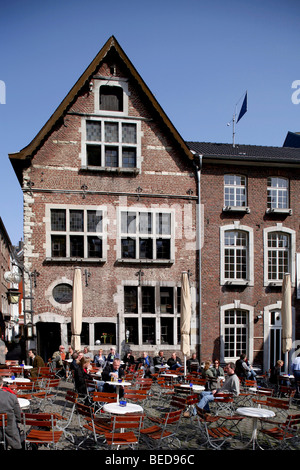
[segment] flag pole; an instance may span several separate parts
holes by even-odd
[[[237,104],[235,107],[235,113],[233,115],[233,120],[232,118],[233,126],[233,132],[232,137],[233,143],[233,147],[235,147],[235,126],[236,118],[236,114]]]

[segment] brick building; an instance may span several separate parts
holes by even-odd
[[[235,359],[241,351],[246,352],[251,362],[262,364],[266,370],[282,356],[281,343],[281,316],[282,284],[284,273],[288,272],[291,276],[292,294],[293,340],[299,339],[300,292],[299,264],[296,270],[300,250],[299,233],[300,207],[299,201],[300,197],[299,175],[300,159],[299,149],[284,147],[280,148],[256,146],[189,142],[189,147],[195,152],[201,162],[201,201],[204,211],[202,220],[201,289],[201,331],[202,357],[218,356],[223,360]]]
[[[112,343],[122,353],[127,343],[138,357],[145,348],[153,354],[159,349],[165,349],[167,355],[180,348],[180,284],[182,271],[190,271],[192,299],[192,342],[197,345],[196,286],[197,281],[196,238],[196,215],[197,189],[192,154],[147,87],[113,36],[107,42],[42,129],[28,146],[10,158],[24,192],[24,264],[28,272],[38,271],[39,276],[34,289],[33,319],[37,332],[37,347],[46,359],[61,343],[70,344],[70,323],[73,274],[75,265],[81,267],[83,282],[83,325],[81,342],[94,349],[95,341],[100,340],[105,351]]]
[[[245,350],[251,360],[266,367],[279,355],[280,332],[281,284],[284,271],[290,270],[293,284],[294,339],[297,339],[296,323],[299,318],[299,307],[295,287],[297,283],[296,255],[299,251],[299,174],[300,150],[296,149],[184,142],[116,40],[111,37],[31,143],[18,153],[9,156],[24,193],[24,263],[27,271],[40,273],[33,291],[33,319],[37,332],[36,342],[40,353],[47,359],[60,343],[69,344],[73,272],[80,265],[83,279],[83,325],[81,342],[93,348],[99,338],[105,352],[113,343],[121,353],[129,345],[137,358],[144,349],[153,355],[161,348],[167,357],[174,349],[180,356],[180,284],[182,271],[189,271],[192,298],[191,349],[199,353],[202,361],[218,356],[223,361],[235,358]]]

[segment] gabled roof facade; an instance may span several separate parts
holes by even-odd
[[[9,154],[9,158],[22,186],[22,170],[30,165],[30,161],[45,140],[68,111],[84,87],[88,89],[89,83],[102,61],[106,58],[108,54],[117,54],[118,58],[122,61],[132,79],[134,80],[136,85],[142,92],[144,96],[168,131],[179,145],[182,151],[186,154],[187,158],[192,159],[192,156],[187,145],[167,116],[144,81],[139,74],[123,50],[114,36],[111,36],[88,67],[77,81],[70,91],[46,123],[30,143],[20,151],[16,153]]]

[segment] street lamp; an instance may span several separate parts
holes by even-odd
[[[19,290],[15,288],[9,288],[7,292],[6,293],[9,305],[10,304],[18,304],[20,298],[21,292],[17,291]]]

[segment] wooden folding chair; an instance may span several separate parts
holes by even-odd
[[[207,445],[213,449],[220,450],[223,445],[230,439],[236,438],[236,434],[227,427],[227,421],[225,416],[212,415],[203,409],[200,408],[196,405],[197,416],[198,420],[200,433],[200,437],[202,436],[205,440],[200,444]],[[221,420],[221,424],[217,425],[219,420]]]
[[[97,445],[100,437],[102,439],[102,443],[105,443],[104,433],[112,430],[110,418],[102,417],[96,417],[92,408],[76,401],[76,411],[78,415],[79,419],[79,425],[80,429],[83,439],[77,442],[76,447],[77,451],[87,440],[92,439],[93,443]]]
[[[125,388],[124,397],[127,400],[132,403],[146,404],[145,403],[148,398],[148,390],[138,389],[129,389]]]
[[[253,401],[257,406],[261,406],[262,405],[267,408],[274,409],[275,407],[276,411],[276,414],[278,414],[284,417],[285,419],[287,415],[288,415],[290,406],[289,401],[288,399],[284,399],[269,397],[265,397],[267,398],[263,400],[257,399],[253,399]]]
[[[216,407],[216,415],[226,414],[230,415],[233,414],[234,410],[233,405],[234,400],[233,395],[232,393],[218,393],[214,396],[214,400],[213,403]]]
[[[113,416],[111,418],[111,424],[112,428],[111,432],[105,432],[104,436],[106,440],[106,444],[111,450],[115,448],[119,449],[121,446],[128,447],[132,449],[137,449],[139,444],[141,430],[144,420],[144,415],[128,414],[123,415]],[[134,433],[133,428],[135,431]]]
[[[262,418],[261,420],[262,426],[260,432],[267,436],[268,441],[271,446],[275,444],[274,448],[282,450],[283,449],[295,450],[299,450],[299,441],[300,435],[299,431],[300,427],[300,414],[289,414],[286,419],[285,423],[282,423]],[[266,423],[270,424],[274,424],[275,426],[271,428],[265,428]]]
[[[181,442],[177,436],[179,424],[181,419],[183,409],[180,409],[175,411],[171,411],[167,413],[161,418],[147,416],[148,420],[157,423],[149,427],[140,430],[141,436],[145,441],[149,449],[162,449],[165,442],[169,449],[180,448],[181,446]]]
[[[57,427],[58,429],[63,431],[65,437],[71,441],[73,444],[75,441],[75,439],[72,433],[67,430],[69,427],[72,421],[73,416],[76,408],[76,403],[78,396],[79,395],[75,392],[70,390],[67,390],[65,397],[64,396],[65,402],[63,408],[61,418],[66,421],[62,424],[58,422]],[[67,411],[68,409],[68,417],[66,417]],[[79,418],[78,420],[78,425],[79,423]]]
[[[7,414],[5,413],[1,413],[0,416],[0,445],[2,445],[4,450],[8,449],[7,448],[5,433],[5,431],[7,427]]]
[[[27,450],[34,444],[39,445],[37,446],[43,445],[49,448],[54,447],[52,448],[57,449],[57,445],[63,434],[63,431],[57,429],[56,426],[57,422],[57,418],[56,414],[48,413],[22,413],[22,419],[23,419],[25,450]]]
[[[293,387],[280,385],[279,387],[278,394],[279,398],[287,398],[289,399],[289,403],[292,404],[292,401],[296,393],[296,389],[294,388]]]
[[[100,412],[105,404],[108,403],[112,403],[117,402],[117,393],[99,392],[94,392],[92,396],[94,411],[96,414]]]

